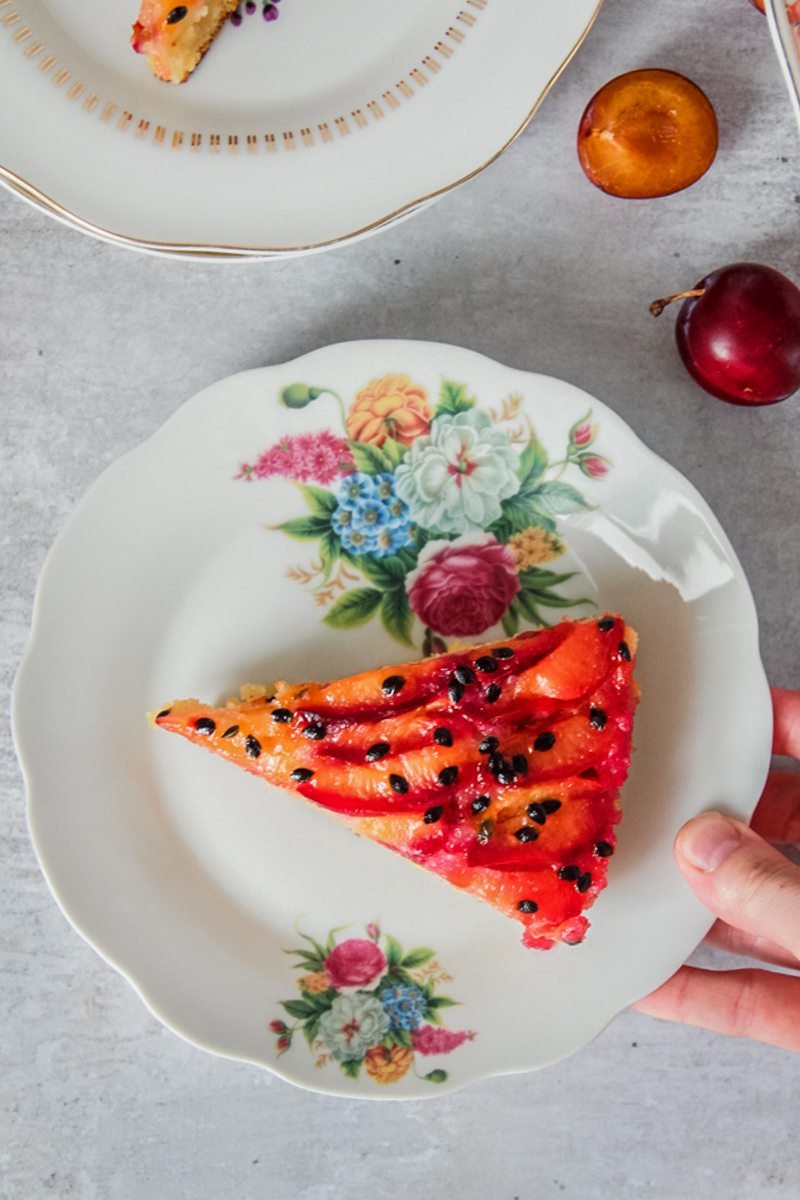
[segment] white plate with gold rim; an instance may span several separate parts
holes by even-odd
[[[290,1081],[321,1092],[369,1098],[419,1098],[462,1087],[481,1077],[541,1067],[585,1046],[617,1013],[671,975],[712,923],[676,870],[671,851],[675,832],[692,814],[721,804],[747,820],[760,793],[770,756],[771,714],[752,597],[734,552],[712,512],[688,481],[645,447],[609,408],[563,381],[506,367],[465,349],[429,343],[375,340],[327,347],[296,361],[223,379],[186,403],[151,439],[107,470],[84,498],[50,553],[38,589],[31,641],[14,690],[14,733],[26,777],[31,833],[49,884],[72,924],[135,986],[160,1020],[205,1049],[267,1067]],[[331,678],[426,652],[425,624],[456,636],[468,610],[477,641],[541,616],[590,615],[593,605],[622,612],[640,634],[637,674],[642,690],[618,844],[584,944],[539,952],[523,947],[518,924],[339,825],[325,814],[148,725],[144,713],[173,696],[229,697],[244,679]],[[353,560],[329,558],[359,527],[336,516],[343,479],[367,488],[377,470],[391,491],[405,464],[404,504]],[[447,489],[449,455],[469,453],[461,489]],[[442,533],[411,561],[412,525]],[[387,419],[405,442],[378,445]],[[386,995],[390,968],[405,992]],[[347,446],[347,433],[373,449]]]
[[[184,261],[253,263],[304,256],[328,249],[326,245],[291,251],[262,251],[254,253],[209,246],[197,247],[165,246],[140,242],[132,243],[129,239],[115,235],[81,220],[0,167],[0,182],[22,199],[67,227],[86,233],[100,241],[133,249],[145,254]],[[335,245],[350,245],[368,238],[385,229],[401,224],[433,203],[435,199],[428,199],[362,232],[343,240]]]
[[[456,186],[489,164],[523,128],[588,31],[603,0],[405,0],[401,6],[386,0],[280,0],[280,19],[266,24],[256,14],[224,29],[193,77],[179,87],[158,82],[128,44],[137,1],[84,0],[74,15],[56,0],[0,0],[0,102],[7,118],[0,125],[0,179],[28,198],[86,230],[141,249],[203,253],[211,250],[260,255],[326,247],[373,230]]]

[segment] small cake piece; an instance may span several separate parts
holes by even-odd
[[[191,699],[175,702],[156,714],[155,723],[213,751],[280,788],[292,791],[337,816],[357,833],[374,840],[524,924],[524,944],[538,948],[581,941],[589,925],[584,913],[604,887],[620,814],[619,794],[630,764],[633,714],[639,693],[633,677],[637,637],[621,618],[610,614],[588,621],[565,621],[553,628],[322,684],[276,684],[273,693],[214,709]]]
[[[169,0],[142,0],[138,19],[133,27],[131,45],[136,52],[147,55],[148,64],[155,75],[164,82],[183,83],[194,70],[219,32],[228,16],[236,9],[238,0],[189,0],[184,4],[176,5]]]

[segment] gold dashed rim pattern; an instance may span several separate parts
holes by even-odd
[[[362,227],[330,239],[291,246],[254,246],[220,243],[181,243],[144,239],[110,230],[94,223],[69,210],[19,174],[0,163],[0,182],[43,211],[84,232],[101,240],[146,252],[166,254],[210,261],[245,261],[263,256],[281,257],[333,248],[381,229],[418,208],[436,200],[477,176],[501,157],[525,130],[550,91],[586,40],[598,16],[604,0],[598,0],[580,36],[548,81],[522,121],[505,143],[484,162],[463,176],[406,203]],[[0,18],[0,25],[9,25],[10,18],[21,19],[19,13],[15,11]],[[30,34],[30,30],[23,26],[14,35],[19,42],[21,33]],[[14,0],[0,0],[0,11],[12,4]],[[479,7],[485,8],[489,0],[475,0]],[[86,96],[84,108],[91,97]]]

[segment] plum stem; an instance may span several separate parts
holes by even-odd
[[[706,288],[698,288],[673,294],[663,298],[654,301],[649,305],[649,310],[654,317],[659,317],[667,306],[677,300],[682,300],[687,298],[700,297],[705,293]]]

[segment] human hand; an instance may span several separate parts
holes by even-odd
[[[800,870],[769,842],[800,847],[800,773],[772,770],[750,827],[717,813],[706,813],[688,822],[678,834],[674,848],[677,864],[698,897],[718,918],[707,938],[711,945],[800,972]],[[713,971],[684,966],[659,989],[632,1007],[656,1017],[704,1027],[733,1036],[746,1037],[800,1052],[800,977],[757,969]],[[775,718],[773,753],[800,759],[800,692],[772,689]]]

